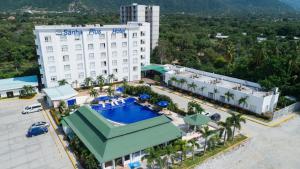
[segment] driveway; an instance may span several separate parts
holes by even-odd
[[[72,169],[73,167],[57,137],[54,132],[54,131],[50,124],[49,132],[46,134],[30,138],[27,138],[25,135],[30,125],[35,122],[40,121],[49,121],[43,116],[43,112],[38,112],[30,114],[24,115],[21,114],[22,109],[27,105],[37,103],[36,99],[28,100],[22,100],[15,98],[9,99],[0,100],[0,159],[1,169],[10,169],[14,168],[27,169],[51,169]]]

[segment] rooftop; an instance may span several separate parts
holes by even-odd
[[[4,79],[0,79],[0,91],[10,90],[15,89],[20,89],[24,86],[27,85],[34,86],[34,87],[38,86],[38,81],[37,76],[33,75],[35,76],[29,76],[19,77]]]
[[[77,95],[78,94],[77,91],[76,91],[68,84],[66,85],[51,88],[47,88],[43,89],[43,91],[52,101],[55,100],[63,100],[71,98]]]
[[[163,74],[163,73],[167,72],[167,71],[164,66],[160,65],[150,64],[152,65],[143,66],[141,70],[144,71],[146,71],[153,70]]]
[[[122,126],[114,126],[109,122],[101,115],[87,106],[82,106],[76,111],[70,115],[63,118],[63,123],[66,123],[74,132],[86,146],[95,156],[98,161],[102,163],[120,157],[163,143],[173,140],[177,138],[181,137],[181,133],[179,129],[172,124],[170,119],[165,116],[160,116],[156,117],[146,120]]]
[[[169,73],[173,73],[177,75],[175,76],[186,78],[191,78],[195,80],[193,81],[198,81],[204,83],[211,84],[216,86],[225,88],[239,91],[246,94],[250,94],[258,97],[262,97],[273,94],[273,91],[264,91],[258,83],[256,83],[244,80],[233,78],[226,76],[221,75],[207,72],[189,68],[187,68],[179,66],[167,65],[170,69]]]

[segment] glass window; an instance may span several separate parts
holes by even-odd
[[[63,58],[63,62],[65,62],[69,61],[69,55],[64,55]]]
[[[133,71],[137,71],[138,69],[137,65],[136,67],[135,65],[133,68]]]
[[[80,70],[84,69],[83,68],[83,63],[78,63],[77,65],[77,69]]]
[[[46,50],[48,53],[52,53],[53,51],[53,47],[51,46],[46,46]]]
[[[91,41],[92,39],[93,41],[93,34],[87,34],[87,39]]]
[[[137,50],[133,50],[133,54],[135,57],[138,53],[138,51]]]
[[[133,62],[134,64],[138,63],[138,58],[133,58]]]
[[[102,67],[105,67],[106,65],[106,61],[102,61],[101,64]]]
[[[116,42],[112,42],[111,44],[111,48],[116,48],[117,44],[116,46]]]
[[[107,70],[102,70],[102,74],[107,75]]]
[[[82,45],[80,44],[76,44],[75,47],[76,50],[82,50]]]
[[[122,37],[125,38],[127,38],[127,34],[125,33],[123,33]]]
[[[101,54],[101,59],[105,59],[106,57],[106,52],[101,52],[100,56]]]
[[[125,57],[127,56],[127,50],[126,50],[122,52],[122,56]]]
[[[78,75],[79,78],[82,79],[84,78],[84,72],[80,72]]]
[[[138,46],[137,45],[137,41],[134,41],[133,44],[134,47]]]
[[[128,73],[128,67],[123,67],[123,73]]]
[[[122,47],[127,47],[127,42],[122,42]]]
[[[77,34],[73,36],[76,37],[73,39],[77,40],[80,40],[81,39],[80,35]]]
[[[55,76],[51,76],[51,79],[50,77],[51,82],[56,82],[57,81],[57,77]]]
[[[101,39],[105,39],[105,34],[100,34],[99,37]]]
[[[71,78],[71,74],[65,74],[65,79],[70,80]]]
[[[140,36],[145,36],[145,32],[143,31],[142,30],[140,34],[142,35]]]
[[[61,48],[62,52],[64,52],[68,51],[68,46],[66,45],[62,45]]]
[[[44,38],[46,43],[47,42],[51,42],[52,40],[51,41],[51,36],[46,36]]]
[[[77,54],[76,57],[77,61],[81,61],[82,59],[82,54]]]
[[[105,43],[100,43],[100,49],[105,49]]]
[[[90,74],[91,77],[96,77],[96,72],[95,71],[91,71]]]
[[[137,33],[133,33],[132,35],[134,36],[131,37],[136,38],[137,38]]]
[[[113,66],[117,66],[117,60],[113,60],[112,63]]]
[[[51,73],[55,73],[56,71],[56,67],[54,66],[50,66],[49,69],[50,74]]]
[[[117,57],[117,51],[113,51],[112,53],[112,57]]]
[[[64,69],[65,71],[69,71],[70,69],[70,65],[64,65]]]
[[[88,50],[93,50],[94,49],[94,45],[92,44],[88,44]]]
[[[123,59],[123,64],[127,64],[128,63],[128,59]]]
[[[143,46],[141,49],[141,52],[145,52],[146,50]]]
[[[145,40],[141,40],[140,42],[141,44],[145,44]]]
[[[94,60],[95,59],[94,54],[95,53],[89,53],[89,60]]]
[[[54,56],[48,56],[48,63],[53,63],[55,61]]]
[[[116,33],[112,33],[111,35],[111,39],[116,39]]]
[[[60,41],[63,41],[61,42],[66,41],[67,41],[67,36],[61,35],[60,37]]]
[[[90,69],[95,69],[95,62],[90,62]]]
[[[118,69],[113,69],[113,73],[118,73]]]

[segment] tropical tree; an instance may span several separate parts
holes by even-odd
[[[91,97],[92,97],[96,98],[99,94],[96,89],[92,88],[94,89],[91,89],[89,93]]]
[[[65,79],[60,80],[58,82],[59,86],[62,86],[68,84],[67,80]]]
[[[175,156],[176,152],[176,149],[172,146],[174,145],[170,144],[168,145],[163,149],[165,150],[163,150],[166,155],[168,159],[169,162],[170,160],[173,165]]]
[[[159,168],[160,169],[167,169],[169,167],[168,164],[168,157],[166,156],[164,157],[159,157],[155,160]]]
[[[176,77],[172,76],[170,79],[170,84],[173,85],[173,82],[177,83],[177,81],[178,81]]]
[[[109,83],[110,83],[114,82],[111,80],[114,80],[115,76],[114,74],[110,74],[109,76],[108,74],[108,79]]]
[[[100,75],[96,77],[97,82],[98,86],[100,83],[104,84],[105,83],[105,79],[103,75]]]
[[[63,115],[66,115],[67,107],[65,102],[64,101],[60,101],[58,108],[60,113]]]
[[[145,150],[146,154],[143,158],[142,156],[142,160],[146,160],[145,159],[147,160],[147,165],[151,167],[149,168],[154,168],[155,161],[159,158],[160,158],[160,156],[156,150],[152,147],[150,148],[149,148]]]
[[[182,79],[179,80],[179,83],[181,87],[181,89],[186,82],[187,84],[187,81],[186,80],[182,78]]]
[[[203,138],[205,139],[204,146],[204,154],[206,151],[207,144],[209,137],[215,132],[212,130],[210,130],[208,126],[206,126],[200,129],[200,133],[201,133]]]
[[[190,102],[188,104],[188,110],[189,114],[201,113],[205,110],[201,107],[201,105],[194,101]]]
[[[84,83],[86,87],[90,87],[92,85],[92,81],[93,81],[91,77],[87,77],[86,79],[85,77]]]
[[[241,125],[242,121],[244,123],[246,123],[246,121],[242,116],[242,114],[232,113],[231,112],[231,117],[229,117],[229,121],[230,121],[233,127],[232,138],[233,140],[234,138],[236,128],[237,129],[241,130],[239,129],[241,129]]]
[[[109,86],[109,88],[107,90],[109,96],[112,96],[114,91],[113,90],[111,86]]]
[[[125,78],[123,78],[122,83],[123,88],[124,87],[128,85],[128,80]]]
[[[27,96],[32,95],[35,93],[35,90],[33,86],[29,85],[25,85],[22,87],[22,91],[23,95]]]
[[[180,151],[180,162],[182,165],[183,160],[186,158],[186,154],[188,149],[187,142],[185,140],[177,139],[179,140],[175,141],[175,149],[178,151]]]
[[[229,91],[228,91],[224,94],[228,102],[230,102],[231,98],[233,101],[234,97],[234,94]]]
[[[199,148],[200,146],[197,142],[197,138],[196,140],[195,138],[190,140],[187,142],[191,144],[192,155],[192,159],[194,160],[195,150],[195,148]]]
[[[248,96],[244,96],[246,97],[242,97],[238,100],[238,104],[243,106],[244,108],[248,103],[247,102]]]
[[[101,93],[103,90],[103,88],[105,84],[104,81],[100,81],[98,84],[100,91]]]
[[[228,138],[231,137],[232,133],[232,124],[229,118],[227,118],[224,123],[223,121],[218,122],[218,125],[221,127],[220,130],[221,135],[223,135],[223,141],[225,145],[228,136]]]
[[[217,134],[213,134],[209,139],[207,145],[208,143],[208,149],[210,149],[210,150],[214,148],[220,144],[220,136]]]
[[[195,91],[197,87],[197,85],[193,82],[187,85],[187,86],[189,90]]]

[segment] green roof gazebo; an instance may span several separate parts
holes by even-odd
[[[198,113],[196,114],[195,114],[184,117],[184,122],[189,125],[194,126],[200,126],[207,125],[211,120],[210,118],[202,114]]]

